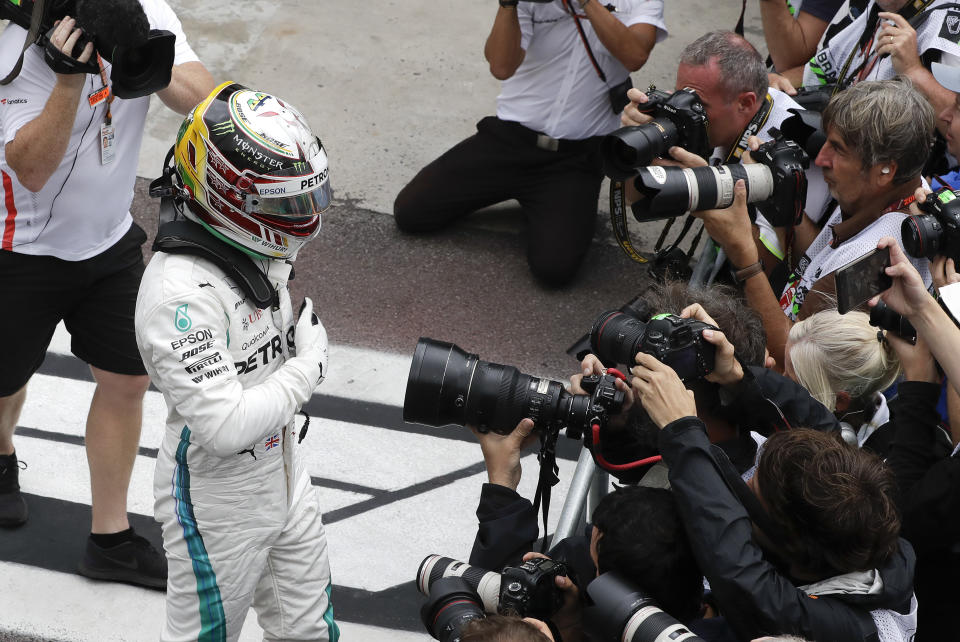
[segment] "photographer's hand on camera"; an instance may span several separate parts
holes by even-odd
[[[522,475],[521,458],[523,449],[537,442],[538,436],[534,431],[534,423],[529,417],[521,420],[514,430],[505,436],[492,431],[483,433],[472,426],[468,426],[479,441],[487,470],[489,483],[503,486],[515,491],[519,484]]]
[[[708,235],[722,247],[732,265],[738,270],[759,262],[759,251],[754,240],[754,233],[747,209],[747,192],[745,182],[741,179],[734,184],[734,202],[730,207],[720,210],[705,210],[691,214],[703,221]]]
[[[652,165],[657,166],[690,168],[708,166],[707,160],[702,157],[679,146],[673,146],[668,151],[670,158],[658,158],[653,160]]]
[[[578,587],[569,577],[559,575],[554,578],[556,586],[563,591],[564,601],[560,609],[549,618],[560,633],[563,642],[577,642],[583,639],[582,620],[582,604]],[[523,561],[538,558],[551,559],[546,555],[536,552],[528,552],[523,557]]]
[[[713,371],[705,377],[706,380],[724,386],[730,386],[735,385],[743,379],[744,372],[740,362],[736,359],[734,347],[721,331],[706,329],[701,332],[705,340],[716,347]],[[716,322],[710,317],[700,304],[695,303],[683,309],[680,314],[681,318],[694,318],[705,323],[718,327]]]
[[[642,111],[642,105],[648,101],[647,93],[638,88],[632,88],[627,91],[627,96],[630,101],[624,108],[620,117],[621,123],[623,127],[644,125],[649,123],[653,120],[653,116]]]
[[[14,170],[19,181],[30,191],[39,192],[62,162],[70,137],[80,98],[87,76],[83,74],[56,74],[56,81],[40,115],[21,127],[13,140],[5,145],[6,163]],[[72,17],[67,16],[56,25],[50,37],[52,44],[69,57],[82,33]],[[93,43],[88,43],[76,59],[81,63],[89,61],[93,53]]]
[[[696,405],[693,391],[687,389],[674,370],[651,355],[640,353],[637,357],[638,365],[632,368],[631,372],[634,376],[631,382],[635,397],[642,405],[656,425],[661,428],[683,417],[696,416]]]
[[[588,354],[581,363],[582,372],[572,376],[570,380],[569,392],[576,394],[590,394],[581,385],[582,377],[594,375],[598,376],[606,374],[607,370],[597,356],[593,354]],[[615,429],[619,429],[626,425],[634,400],[631,388],[624,380],[616,379],[615,386],[624,393],[624,402],[621,408],[621,412],[616,415],[610,417],[607,426]]]

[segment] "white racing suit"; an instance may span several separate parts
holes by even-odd
[[[299,455],[294,414],[310,397],[323,372],[326,359],[293,356],[294,319],[286,284],[290,265],[270,260],[267,276],[279,294],[279,309],[258,309],[220,268],[204,258],[157,252],[143,275],[136,308],[136,331],[139,348],[151,380],[163,394],[168,408],[167,429],[158,455],[155,478],[155,515],[162,525],[169,572],[163,640],[237,640],[250,605],[254,606],[267,640],[337,640],[339,632],[333,618],[329,564],[317,493]]]

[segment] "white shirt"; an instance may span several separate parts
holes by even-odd
[[[855,14],[848,0],[839,9],[831,24],[827,28],[812,59],[804,67],[803,86],[812,86],[836,82],[843,71],[845,77],[853,76],[860,80],[885,80],[893,77],[897,74],[890,57],[878,58],[875,52],[880,43],[874,41],[868,51],[861,51],[858,47],[859,41],[866,28],[875,0],[871,0],[860,13]],[[920,56],[931,49],[942,51],[940,63],[960,67],[960,8],[936,9],[941,5],[950,4],[954,0],[936,0],[926,11],[931,14],[917,31],[917,45]],[[865,70],[862,79],[852,73],[860,69]]]
[[[780,303],[785,315],[793,321],[797,320],[798,314],[808,292],[818,280],[830,274],[839,268],[873,250],[882,237],[892,236],[902,248],[901,223],[908,215],[900,212],[892,212],[885,214],[852,237],[842,242],[835,248],[830,245],[833,235],[831,226],[842,222],[840,207],[837,206],[825,225],[801,258],[796,271],[790,278],[781,296]],[[908,255],[906,256],[918,271],[928,288],[932,281],[929,269],[929,261],[925,258],[915,258]]]
[[[0,150],[0,190],[0,249],[35,255],[48,255],[71,261],[87,259],[106,250],[123,236],[133,222],[128,210],[132,199],[139,153],[150,97],[125,100],[116,98],[110,107],[115,134],[115,159],[107,165],[101,164],[101,125],[105,123],[106,99],[91,107],[87,96],[102,88],[101,76],[87,73],[69,142],[62,161],[41,190],[35,193],[24,187],[6,161],[5,146],[15,138],[20,128],[40,115],[56,81],[56,75],[45,62],[40,46],[31,46],[24,54],[22,70],[13,82],[0,88],[0,130],[3,146]],[[175,66],[199,59],[187,43],[178,18],[164,0],[140,0],[152,28],[168,30],[176,36]],[[25,30],[11,22],[0,36],[0,68],[10,69],[19,56],[25,37]],[[104,68],[109,83],[111,65],[104,60]]]
[[[523,62],[512,76],[503,82],[498,100],[497,116],[503,120],[519,122],[529,128],[556,138],[577,140],[608,133],[620,126],[619,115],[613,112],[608,96],[608,88],[622,83],[630,72],[603,46],[588,19],[581,17],[581,24],[598,64],[606,75],[607,83],[602,82],[590,60],[572,17],[564,8],[560,0],[549,3],[520,2],[517,9],[521,32],[521,46],[526,53]],[[657,42],[666,37],[667,33],[663,17],[663,0],[615,0],[613,16],[628,27],[641,22],[657,27]]]

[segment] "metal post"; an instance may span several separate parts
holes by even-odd
[[[585,448],[581,450],[576,469],[567,494],[554,535],[551,541],[551,546],[576,533],[584,523],[583,518],[584,509],[590,488],[595,479],[596,465],[589,451]]]

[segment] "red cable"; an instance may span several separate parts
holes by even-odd
[[[626,464],[613,464],[608,461],[601,455],[599,439],[600,425],[596,423],[592,425],[592,439],[593,445],[592,452],[597,463],[604,469],[618,471],[629,470],[661,461],[662,457],[658,455],[639,460]]]

